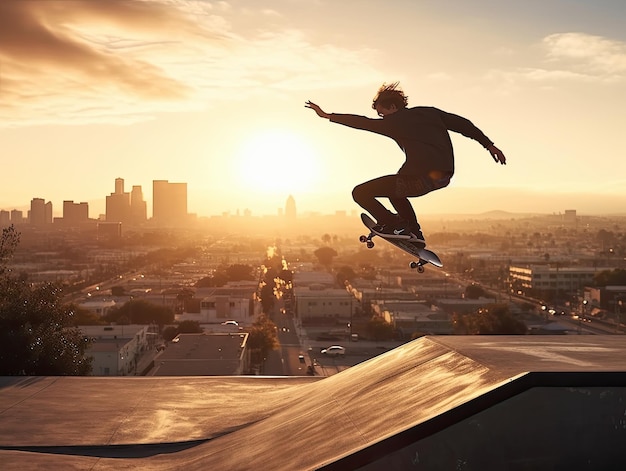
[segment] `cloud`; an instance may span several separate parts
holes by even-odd
[[[626,77],[626,43],[599,36],[573,32],[548,35],[541,41],[546,51],[546,61],[550,68],[550,72],[559,72],[563,79],[612,83],[623,82]],[[548,78],[557,76],[554,74],[545,74]]]
[[[57,122],[111,122],[122,123],[148,119],[157,112],[194,109],[231,96],[243,99],[250,95],[281,89],[309,89],[329,83],[347,87],[379,75],[367,64],[375,62],[375,51],[345,49],[328,45],[313,45],[300,31],[276,28],[268,31],[243,29],[239,32],[232,30],[238,14],[227,2],[210,3],[196,0],[148,0],[66,1],[43,0],[0,2],[0,127]],[[257,13],[281,22],[282,17],[269,9]]]
[[[489,70],[484,76],[489,83],[498,83],[493,92],[505,95],[515,94],[531,83],[548,90],[567,84],[623,84],[626,80],[626,43],[583,33],[559,33],[544,37],[541,41],[542,50],[543,54],[534,60],[535,64],[511,69],[499,69]]]
[[[548,58],[556,62],[566,63],[575,68],[582,68],[603,75],[623,74],[626,70],[626,43],[601,37],[582,33],[551,34],[543,39],[543,43],[547,50]]]

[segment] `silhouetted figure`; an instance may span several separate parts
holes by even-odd
[[[422,106],[407,108],[408,99],[397,83],[382,84],[373,100],[372,106],[380,118],[376,119],[350,114],[325,113],[316,103],[307,100],[305,107],[313,109],[318,116],[349,127],[369,131],[392,138],[405,153],[405,162],[396,174],[383,176],[356,186],[352,193],[354,200],[374,217],[377,223],[373,231],[387,237],[403,238],[425,243],[415,212],[408,198],[417,197],[447,186],[454,173],[454,153],[449,131],[454,131],[477,141],[488,150],[496,163],[506,164],[505,156],[482,131],[466,118],[431,107]],[[379,197],[387,197],[397,214],[390,211],[378,201]]]

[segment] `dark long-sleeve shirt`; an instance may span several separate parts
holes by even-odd
[[[350,127],[369,131],[392,138],[405,153],[406,159],[398,173],[408,175],[421,175],[428,174],[432,171],[437,171],[452,175],[454,171],[454,155],[452,143],[448,131],[453,131],[475,140],[487,148],[493,143],[486,135],[469,120],[460,116],[432,107],[415,107],[401,109],[380,119],[374,119],[359,115],[343,114],[330,114],[330,121]]]

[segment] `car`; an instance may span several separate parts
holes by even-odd
[[[230,325],[237,326],[239,325],[237,321],[233,320],[227,320],[229,321],[222,322],[221,326],[222,325]]]
[[[335,345],[334,345],[327,348],[321,350],[321,354],[323,354],[329,356],[345,355],[345,348],[341,346]]]

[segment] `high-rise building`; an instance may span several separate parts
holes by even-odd
[[[11,210],[11,223],[16,224],[20,224],[24,222],[23,213],[21,210],[20,210],[15,209]]]
[[[47,224],[51,224],[53,219],[52,208],[52,203],[48,202],[46,203],[44,199],[40,198],[32,198],[29,213],[29,221],[31,225],[41,226]]]
[[[45,223],[45,200],[41,198],[33,198],[30,204],[29,221],[31,225],[39,226],[43,226]]]
[[[5,210],[0,210],[0,227],[5,227],[10,225],[11,221],[10,216],[10,212]]]
[[[45,215],[44,217],[46,225],[47,224],[52,224],[53,220],[53,209],[52,202],[48,201],[45,205],[44,211]]]
[[[286,201],[285,212],[285,217],[288,219],[296,219],[296,206],[294,197],[290,194]]]
[[[115,192],[106,197],[106,222],[114,222],[129,223],[131,216],[131,210],[130,193],[124,193],[124,180],[121,178],[115,178]]]
[[[63,223],[67,226],[78,226],[84,223],[88,222],[88,203],[84,202],[79,203],[75,203],[71,200],[63,201]]]
[[[189,219],[187,212],[187,183],[170,183],[166,180],[153,180],[153,220],[157,226],[176,226],[185,225]]]
[[[143,200],[142,186],[134,185],[130,194],[130,219],[132,224],[136,225],[140,225],[146,222],[147,218],[147,203]]]

